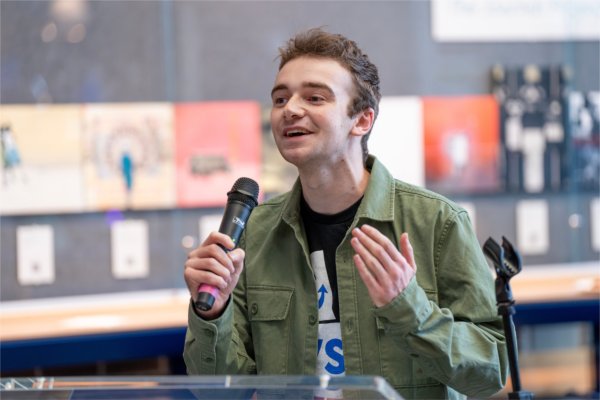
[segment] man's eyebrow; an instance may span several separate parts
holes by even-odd
[[[322,83],[316,82],[306,82],[302,84],[303,87],[307,87],[311,88],[320,89],[324,90],[333,96],[334,94],[333,90],[327,85]]]
[[[300,85],[304,88],[312,88],[321,89],[327,91],[329,94],[333,96],[334,94],[333,90],[327,85],[322,83],[316,82],[304,82]],[[284,84],[279,84],[275,86],[274,86],[271,92],[271,97],[276,91],[283,90],[288,90],[288,86]]]
[[[283,84],[279,84],[275,86],[274,86],[271,92],[271,97],[276,91],[283,90],[287,90],[287,86]]]

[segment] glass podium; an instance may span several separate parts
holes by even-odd
[[[315,376],[262,376],[237,375],[233,376],[142,376],[138,377],[126,376],[4,378],[0,379],[0,399],[72,400],[145,399],[177,400],[198,399],[237,399],[241,400],[280,399],[305,399],[309,400],[332,399],[387,399],[402,400],[401,396],[382,378],[377,376],[349,376],[343,377]]]

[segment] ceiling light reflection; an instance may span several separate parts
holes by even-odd
[[[56,24],[54,22],[50,22],[45,26],[44,27],[41,32],[41,38],[43,42],[48,43],[53,41],[56,39],[58,31]]]
[[[83,23],[79,23],[70,28],[70,29],[67,35],[67,38],[68,42],[73,43],[79,43],[84,40],[84,39],[86,35],[86,28],[84,24]]]

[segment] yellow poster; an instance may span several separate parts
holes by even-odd
[[[7,215],[73,212],[82,211],[85,207],[82,186],[83,182],[81,167],[82,152],[80,130],[80,105],[1,105],[0,110],[0,134],[2,161],[0,179],[0,213]]]

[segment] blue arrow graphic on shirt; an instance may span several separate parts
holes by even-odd
[[[328,292],[324,285],[323,285],[319,288],[318,293],[320,294],[318,304],[318,305],[319,310],[322,306],[325,300],[325,294]]]

